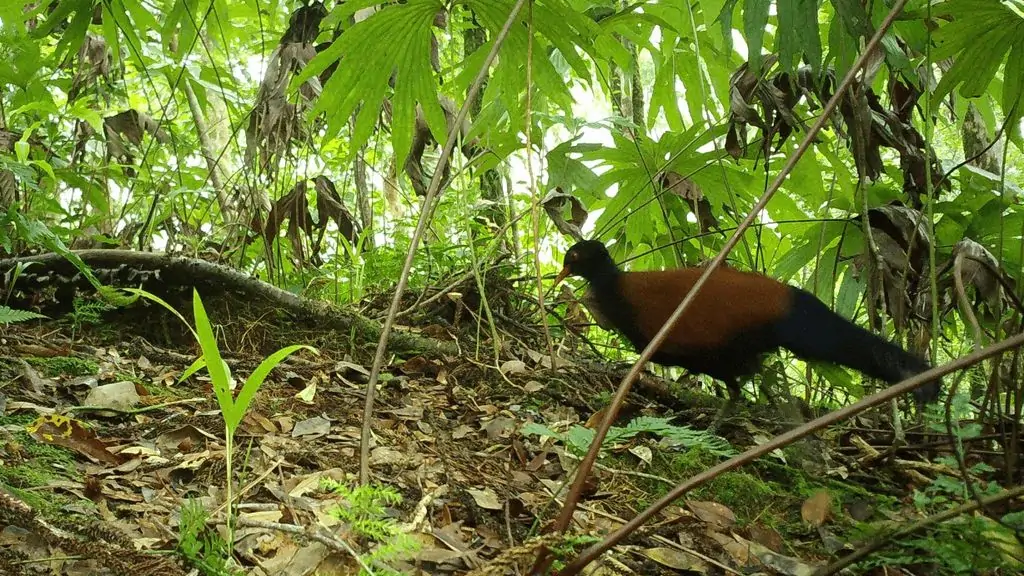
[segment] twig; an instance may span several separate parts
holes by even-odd
[[[307,528],[298,525],[258,520],[244,516],[236,518],[236,525],[277,531],[307,537],[323,544],[328,548],[336,551],[346,553],[350,556],[369,574],[374,574],[373,570],[366,564],[357,552],[353,549],[342,539],[321,529]]]
[[[501,30],[495,37],[491,48],[467,93],[466,99],[450,129],[422,205],[422,209],[415,229],[389,310],[382,329],[366,390],[366,400],[364,406],[360,445],[360,483],[366,485],[369,481],[369,452],[373,407],[377,382],[387,348],[388,341],[404,291],[406,287],[417,248],[422,237],[435,199],[439,191],[442,175],[454,148],[458,132],[466,119],[471,103],[479,90],[487,73],[526,0],[517,0]]]

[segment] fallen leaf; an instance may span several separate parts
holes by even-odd
[[[634,446],[629,449],[630,454],[631,453],[648,465],[652,464],[652,459],[653,455],[652,450],[647,446],[639,445],[641,446]]]
[[[292,430],[291,435],[294,438],[302,437],[307,440],[313,437],[318,437],[326,435],[330,430],[330,421],[322,417],[318,416],[313,418],[308,419],[298,422]]]
[[[526,363],[520,360],[510,360],[505,362],[501,365],[500,370],[505,375],[526,372]]]
[[[735,525],[736,521],[735,514],[727,507],[716,502],[706,501],[694,501],[688,500],[685,505],[702,521],[716,528],[723,529],[727,529]]]
[[[500,510],[503,508],[496,493],[492,490],[488,488],[483,490],[467,489],[467,491],[474,499],[479,507],[491,510]]]
[[[644,556],[660,564],[676,570],[682,570],[704,574],[708,572],[708,565],[698,558],[679,549],[668,547],[655,547],[640,551]]]
[[[801,509],[801,516],[804,521],[813,527],[818,527],[822,525],[828,520],[831,510],[831,498],[829,492],[823,489],[816,492],[803,503]]]

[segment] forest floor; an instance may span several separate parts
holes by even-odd
[[[586,369],[567,351],[553,369],[549,355],[517,345],[503,352],[512,358],[494,366],[491,344],[447,336],[463,349],[460,355],[405,353],[388,357],[376,398],[369,465],[374,487],[357,490],[364,391],[376,342],[360,342],[353,334],[327,337],[280,326],[274,314],[240,317],[208,303],[226,361],[240,384],[271,351],[288,344],[315,343],[320,353],[296,352],[270,373],[240,424],[233,459],[237,511],[233,552],[226,551],[224,424],[206,370],[180,380],[200,351],[171,316],[150,305],[143,312],[86,314],[83,307],[60,319],[4,327],[0,363],[0,488],[0,518],[11,527],[0,534],[0,572],[7,574],[217,574],[357,574],[360,564],[373,564],[374,574],[423,572],[428,574],[515,573],[488,562],[501,554],[523,574],[536,555],[535,538],[557,515],[565,486],[623,372]],[[597,573],[804,574],[849,552],[883,526],[921,519],[921,500],[936,497],[932,481],[957,471],[926,459],[912,423],[907,421],[909,445],[888,453],[892,436],[886,411],[878,411],[714,479],[660,513],[651,527],[601,557]],[[749,404],[714,437],[701,432],[720,401],[670,381],[682,403],[670,409],[635,391],[611,436],[566,539],[552,548],[562,563],[689,477],[784,430],[777,410]],[[989,554],[953,528],[949,539],[933,531],[926,542],[906,539],[858,564],[856,573],[939,573],[926,568],[944,555]],[[400,323],[399,330],[442,335],[444,320],[427,326],[421,319],[416,327]],[[191,321],[189,300],[171,303]]]

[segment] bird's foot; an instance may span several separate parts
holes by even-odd
[[[734,407],[735,401],[732,397],[729,397],[713,418],[711,423],[706,430],[709,434],[717,435],[723,422],[728,420]]]

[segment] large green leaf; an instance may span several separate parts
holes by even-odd
[[[771,0],[746,0],[743,12],[744,30],[748,53],[748,61],[752,70],[759,71],[761,64],[761,55],[765,30],[767,24]]]
[[[806,58],[812,69],[816,71],[820,69],[822,58],[822,49],[818,25],[818,0],[777,0],[778,20],[779,29],[776,39],[776,47],[779,54],[779,61],[785,70],[792,71],[798,66],[801,56]]]
[[[976,98],[985,94],[1005,59],[1003,86],[1000,102],[1009,125],[1015,125],[1024,114],[1019,103],[1024,89],[1024,0],[950,0],[940,4],[934,9],[936,17],[950,21],[934,33],[936,47],[932,55],[933,61],[954,58],[954,63],[941,79],[932,96],[937,107],[938,102],[953,90],[959,88],[959,94],[967,98]]]
[[[312,59],[309,64],[292,82],[293,89],[334,62],[339,61],[338,68],[325,85],[321,96],[313,110],[313,115],[325,113],[329,134],[337,134],[359,107],[350,149],[356,151],[367,141],[376,125],[392,71],[396,72],[391,130],[396,164],[402,166],[408,153],[414,129],[417,102],[421,105],[429,128],[438,142],[444,142],[446,135],[445,117],[438,102],[437,85],[429,60],[432,27],[435,14],[444,7],[437,0],[410,0],[404,4],[388,6],[344,31],[332,45]]]

